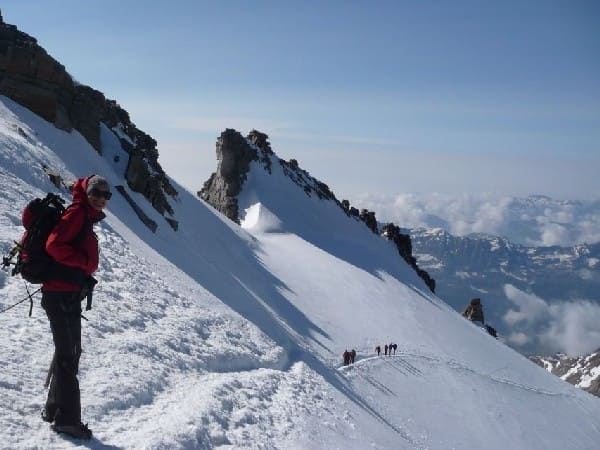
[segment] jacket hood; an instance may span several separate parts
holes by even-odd
[[[88,178],[81,178],[77,180],[74,184],[72,188],[73,203],[79,203],[83,204],[88,205],[87,189]]]

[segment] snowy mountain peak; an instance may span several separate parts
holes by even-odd
[[[307,172],[299,167],[297,161],[292,159],[288,162],[281,159],[272,151],[267,135],[253,129],[245,139],[238,131],[231,129],[226,129],[219,137],[216,144],[217,169],[205,183],[198,195],[232,220],[239,223],[240,217],[237,198],[247,177],[250,167],[250,162],[258,161],[264,170],[271,174],[273,164],[280,165],[285,175],[302,189],[308,195],[316,195],[321,199],[329,199],[339,203],[333,194],[325,184],[315,179]]]
[[[217,169],[205,183],[198,195],[229,218],[247,228],[275,231],[297,230],[300,223],[310,224],[310,230],[307,234],[304,226],[303,233],[312,237],[317,233],[338,235],[349,226],[355,226],[356,222],[364,224],[374,235],[381,235],[394,243],[402,259],[398,259],[398,264],[408,263],[433,292],[435,288],[435,281],[423,270],[419,268],[413,255],[409,235],[400,233],[400,228],[391,223],[379,229],[374,213],[366,210],[358,210],[345,201],[340,202],[326,184],[312,176],[293,159],[286,161],[278,157],[271,147],[266,134],[253,129],[245,139],[237,130],[226,129],[216,142]],[[306,218],[315,216],[314,222]],[[356,246],[349,241],[348,247]]]

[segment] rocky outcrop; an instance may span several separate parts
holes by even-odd
[[[15,26],[0,22],[0,93],[9,97],[59,127],[68,131],[72,128],[68,115],[68,107],[73,101],[75,90],[75,86],[72,79],[66,72],[64,67],[46,53],[37,43],[36,39],[18,30]]]
[[[62,64],[56,61],[38,44],[36,39],[18,30],[16,26],[4,23],[0,14],[0,94],[10,98],[61,129],[69,132],[74,129],[81,133],[97,152],[101,153],[100,128],[102,122],[112,130],[118,129],[121,133],[114,133],[120,138],[122,146],[131,155],[126,176],[129,187],[134,191],[143,193],[146,197],[159,212],[173,214],[173,210],[166,197],[176,197],[177,193],[158,162],[157,142],[130,122],[129,114],[113,100],[106,99],[104,94],[90,87],[75,82]]]
[[[362,209],[360,212],[359,217],[365,224],[373,233],[378,233],[377,222],[375,215],[375,213],[366,209]]]
[[[246,138],[234,129],[226,129],[218,139],[216,145],[217,171],[211,175],[197,195],[206,201],[219,211],[235,222],[239,224],[239,211],[237,197],[241,190],[250,166],[250,161],[258,161],[268,173],[271,173],[273,160],[280,165],[285,175],[300,187],[308,196],[315,195],[322,199],[332,199],[337,201],[327,185],[316,180],[299,167],[296,160],[285,161],[277,157],[272,150],[266,134],[253,129]]]
[[[238,131],[231,129],[226,129],[219,137],[216,144],[217,169],[204,184],[201,190],[196,194],[234,222],[239,223],[239,215],[237,197],[245,180],[251,161],[259,160],[259,151],[264,155],[265,151],[272,152],[266,138],[262,139],[262,134],[256,133],[246,139]]]
[[[410,235],[401,233],[400,228],[392,223],[389,223],[382,227],[381,234],[383,236],[394,243],[403,259],[416,271],[419,277],[423,279],[423,280],[432,292],[435,292],[435,280],[424,270],[418,267],[416,259],[413,255],[412,244]]]
[[[127,202],[132,208],[138,217],[146,227],[148,227],[153,233],[156,232],[158,226],[155,221],[149,218],[139,205],[135,202],[127,192],[124,186],[118,185],[114,187],[124,198]]]
[[[284,174],[289,178],[305,192],[308,197],[315,195],[320,199],[332,200],[339,205],[341,205],[333,193],[326,184],[321,182],[310,175],[307,171],[300,168],[297,161],[291,158],[289,162],[278,158],[278,162],[282,168]]]

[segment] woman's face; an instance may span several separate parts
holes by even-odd
[[[109,200],[112,194],[107,188],[92,188],[87,195],[89,203],[93,209],[100,211],[106,207]]]

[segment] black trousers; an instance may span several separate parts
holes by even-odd
[[[66,425],[80,424],[81,420],[81,410],[79,385],[77,377],[81,352],[81,303],[78,292],[43,292],[42,305],[48,317],[53,337],[55,351],[52,366],[52,377],[45,407],[47,416],[54,419],[55,424]]]

